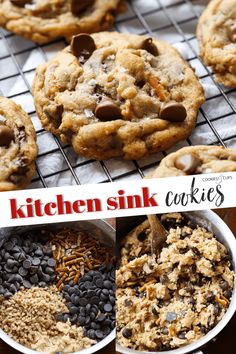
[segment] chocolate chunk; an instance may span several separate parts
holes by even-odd
[[[212,292],[208,292],[205,297],[207,301],[211,303],[215,300],[215,296]]]
[[[227,32],[228,36],[230,40],[234,43],[236,42],[236,22],[234,23],[229,26],[228,25]]]
[[[71,50],[73,54],[74,55],[78,58],[83,57],[86,59],[88,59],[96,49],[96,45],[92,37],[88,34],[80,34],[73,37],[71,43]]]
[[[170,101],[168,102],[163,104],[160,111],[160,119],[166,120],[172,122],[182,122],[186,119],[187,115],[187,112],[183,104],[179,103],[175,101]]]
[[[14,140],[14,133],[8,126],[4,125],[0,125],[0,146],[9,146],[12,140]]]
[[[137,237],[140,242],[142,242],[147,238],[147,234],[144,232],[140,232],[142,233],[139,233]]]
[[[158,50],[156,46],[153,42],[153,39],[152,38],[148,38],[146,39],[145,39],[142,45],[142,49],[146,50],[147,51],[151,54],[155,56],[159,55]]]
[[[152,309],[152,313],[157,316],[159,314],[159,310],[157,306],[158,305],[153,305]]]
[[[196,156],[192,154],[187,154],[181,155],[176,159],[175,163],[175,167],[180,170],[181,170],[187,174],[191,175],[192,174],[196,173],[197,168],[201,165],[201,163],[200,159]]]
[[[30,0],[10,0],[12,4],[19,7],[23,7],[27,4],[31,4],[33,2]]]
[[[113,120],[122,119],[121,109],[120,108],[115,102],[108,100],[106,101],[104,101],[98,104],[95,110],[95,116],[101,120],[102,121],[109,121]]]
[[[162,334],[166,335],[169,334],[169,331],[167,327],[162,327],[164,328],[160,328],[162,329],[160,330]]]
[[[186,333],[184,332],[182,332],[177,335],[179,339],[186,339]]]
[[[79,14],[85,10],[90,6],[94,4],[94,0],[72,0],[71,3],[71,11],[74,15],[78,15]]]
[[[169,322],[172,322],[176,320],[177,318],[177,314],[174,312],[167,312],[166,316],[166,320]]]
[[[128,339],[132,337],[132,329],[126,328],[124,328],[122,332],[123,338],[124,336],[127,340]]]
[[[129,299],[125,299],[124,302],[124,306],[127,307],[131,307],[133,304],[132,300]]]
[[[224,291],[229,289],[230,287],[228,282],[223,280],[222,281],[221,280],[219,284],[222,290],[224,290]]]

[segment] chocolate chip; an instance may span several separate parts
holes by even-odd
[[[153,39],[152,38],[148,38],[146,39],[145,39],[142,45],[142,49],[146,50],[147,51],[151,54],[155,56],[159,55],[158,50],[156,46],[153,42]]]
[[[207,301],[211,303],[215,300],[215,296],[212,292],[208,292],[205,297]]]
[[[104,333],[102,331],[98,330],[95,332],[96,338],[101,339],[105,338],[104,337]]]
[[[132,329],[128,328],[124,328],[122,332],[123,338],[124,336],[127,340],[128,339],[132,337]]]
[[[83,57],[86,59],[88,59],[96,49],[96,45],[92,37],[88,34],[80,34],[73,37],[71,43],[71,50],[73,54],[74,55],[78,58]]]
[[[102,101],[102,102],[98,104],[95,110],[95,116],[101,120],[102,121],[108,121],[120,119],[122,118],[121,110],[119,106],[114,102],[109,100],[105,100],[107,101]]]
[[[41,262],[39,258],[34,258],[32,261],[32,265],[35,266],[41,265],[40,264]]]
[[[49,258],[47,262],[48,266],[51,267],[55,267],[56,263],[56,261],[54,259],[50,258]]]
[[[142,233],[139,233],[137,237],[140,242],[143,242],[147,237],[146,233],[144,232],[140,232]]]
[[[175,161],[175,167],[189,175],[192,174],[196,173],[197,168],[201,165],[201,163],[200,159],[196,156],[192,154],[189,153],[189,154],[180,155]]]
[[[71,3],[71,11],[74,15],[78,15],[79,14],[85,10],[90,6],[93,5],[95,0],[72,0]]]
[[[236,42],[236,23],[235,23],[231,24],[231,25],[227,27],[227,33],[230,40],[234,43]]]
[[[27,4],[29,4],[33,2],[30,0],[10,0],[12,4],[19,7],[23,7]]]
[[[153,305],[152,309],[152,313],[156,316],[160,313],[159,312],[157,305]]]
[[[23,264],[24,269],[29,269],[30,268],[32,264],[30,260],[28,259],[24,261]]]
[[[186,333],[184,332],[182,332],[177,335],[179,339],[186,339]]]
[[[0,125],[0,146],[9,146],[12,140],[14,140],[14,133],[8,126],[4,125]]]
[[[229,289],[230,287],[228,282],[223,280],[219,283],[219,284],[222,290],[224,290],[224,291]]]
[[[223,293],[224,296],[228,299],[230,299],[232,295],[232,291],[230,290],[225,290]]]
[[[25,277],[28,273],[28,272],[25,268],[21,267],[19,269],[19,275],[23,277]]]
[[[163,327],[160,331],[161,331],[161,333],[165,335],[169,334],[169,331],[167,327]]]
[[[179,103],[175,101],[170,101],[168,102],[163,104],[160,111],[160,119],[166,120],[172,122],[182,122],[186,119],[187,115],[187,112],[183,104]]]
[[[111,312],[112,310],[112,305],[108,303],[104,305],[104,311],[107,312]]]
[[[166,320],[169,322],[172,322],[176,320],[177,318],[177,314],[174,312],[167,312],[166,316]]]

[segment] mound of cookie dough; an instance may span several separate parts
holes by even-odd
[[[236,149],[225,148],[218,146],[188,146],[190,147],[185,147],[175,152],[168,155],[163,159],[161,161],[159,166],[148,176],[154,178],[165,177],[178,176],[198,174],[211,173],[232,172],[236,171]]]
[[[163,214],[161,220],[168,232],[167,241],[158,256],[151,254],[150,224],[147,220],[129,233],[123,240],[121,252],[121,262],[116,274],[117,292],[117,336],[119,344],[125,347],[143,351],[163,351],[184,346],[202,337],[214,327],[222,318],[226,312],[231,298],[234,281],[234,273],[231,267],[231,259],[225,246],[218,241],[213,234],[206,229],[195,224],[180,213]]]
[[[91,33],[107,29],[112,26],[120,4],[120,0],[32,0],[0,0],[0,26],[17,34],[41,44],[46,43],[53,39],[63,36],[69,41],[73,35],[85,32]]]
[[[18,189],[22,189],[30,183],[35,171],[35,159],[37,155],[36,134],[30,118],[27,114],[21,107],[12,101],[4,97],[0,97],[0,191],[6,191]]]
[[[195,125],[198,109],[204,100],[203,89],[191,68],[169,44],[142,36],[113,33],[101,33],[90,36],[85,34],[74,37],[70,46],[61,52],[53,59],[38,68],[33,87],[36,109],[45,129],[60,137],[63,142],[71,144],[77,153],[92,158],[100,160],[119,156],[125,159],[138,159],[148,154],[166,149],[189,136]]]
[[[211,66],[216,76],[216,80],[226,86],[232,87],[236,87],[236,9],[235,0],[212,0],[207,7],[200,18],[197,30],[197,35],[200,48],[200,53],[206,65]]]

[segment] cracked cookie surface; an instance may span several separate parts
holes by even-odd
[[[121,157],[125,159],[138,159],[150,153],[164,150],[189,136],[195,126],[199,106],[204,102],[204,93],[198,79],[188,64],[184,61],[176,50],[166,43],[142,36],[103,32],[92,36],[82,35],[73,38],[70,48],[68,47],[47,63],[38,67],[33,86],[33,91],[37,113],[45,129],[60,137],[63,142],[71,144],[77,153],[92,158],[100,160],[115,157]]]
[[[58,37],[64,37],[69,41],[74,34],[86,32],[95,32],[107,29],[112,26],[121,0],[44,0],[0,0],[0,26],[17,34],[41,44],[49,41]]]
[[[211,173],[232,172],[236,171],[236,149],[225,148],[218,146],[188,146],[190,147],[185,147],[175,152],[170,154],[163,159],[162,160],[159,165],[149,176],[153,178],[179,176],[197,174]]]
[[[179,213],[163,214],[161,220],[168,233],[167,241],[158,256],[151,254],[151,229],[148,219],[139,225],[123,239],[121,251],[121,263],[116,273],[117,293],[117,335],[118,343],[124,347],[142,351],[163,351],[185,346],[201,338],[213,328],[222,318],[226,312],[231,298],[234,284],[234,273],[232,269],[232,261],[225,246],[216,239],[212,232],[190,220],[184,215]]]
[[[12,101],[4,97],[0,97],[0,191],[6,191],[18,189],[22,189],[30,183],[35,171],[35,164],[34,162],[37,155],[36,134],[30,118],[27,114],[21,107]]]
[[[236,87],[236,9],[235,0],[212,0],[207,7],[200,18],[197,30],[197,36],[200,48],[200,54],[206,65],[211,66],[218,82],[222,83],[226,86],[232,87]]]

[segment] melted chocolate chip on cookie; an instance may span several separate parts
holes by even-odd
[[[96,108],[95,113],[96,117],[100,119],[102,121],[109,121],[119,119],[123,118],[122,117],[120,108],[115,102],[108,100],[107,100],[98,104]]]
[[[74,15],[78,15],[79,14],[85,10],[90,6],[94,4],[94,0],[72,0],[71,3],[71,11]]]
[[[5,146],[5,147],[9,146],[12,140],[14,140],[14,133],[8,126],[4,125],[0,125],[0,146]]]
[[[152,38],[148,38],[144,40],[142,44],[142,49],[146,50],[146,51],[155,56],[159,55],[158,54],[158,51],[157,46],[153,43],[153,39]]]
[[[182,104],[175,101],[170,101],[168,102],[163,104],[160,113],[160,118],[171,122],[182,122],[186,119],[187,115],[186,109],[185,108]]]
[[[30,0],[10,0],[12,4],[19,7],[23,7],[27,4],[31,4],[33,2]]]
[[[83,57],[86,59],[88,59],[96,49],[96,45],[92,37],[88,34],[80,34],[78,35],[73,37],[71,43],[71,50],[74,55],[79,58],[79,57]]]

